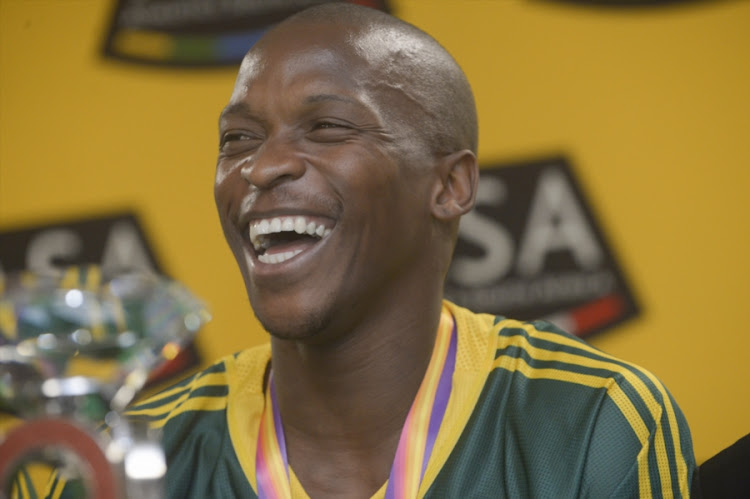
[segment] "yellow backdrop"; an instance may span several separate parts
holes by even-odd
[[[652,369],[668,386],[690,421],[699,462],[750,431],[750,337],[743,326],[750,301],[750,241],[748,223],[750,180],[750,1],[729,1],[654,9],[588,9],[517,0],[453,1],[405,0],[393,3],[399,15],[430,32],[449,48],[466,70],[476,92],[481,124],[480,155],[485,164],[562,153],[570,157],[644,308],[642,317],[592,339],[596,346]],[[198,342],[209,360],[265,339],[249,308],[233,258],[223,242],[212,199],[218,113],[230,95],[235,69],[183,70],[148,68],[100,59],[98,53],[112,4],[101,0],[0,0],[0,229],[131,208],[138,213],[166,268],[209,303],[215,319],[201,334]]]

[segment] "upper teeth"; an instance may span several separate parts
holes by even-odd
[[[331,230],[320,224],[303,216],[290,217],[278,217],[253,221],[250,226],[249,232],[251,242],[256,250],[261,250],[267,248],[268,242],[263,236],[269,234],[285,232],[295,232],[299,234],[307,234],[311,236],[324,237],[330,234]]]

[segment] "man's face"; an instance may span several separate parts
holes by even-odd
[[[301,25],[293,32],[274,32],[257,46],[243,64],[233,95],[220,120],[220,151],[216,169],[215,197],[224,233],[241,269],[254,312],[267,330],[278,337],[311,340],[322,331],[320,341],[351,329],[419,279],[431,233],[430,196],[434,181],[432,158],[407,118],[403,96],[390,85],[381,88],[382,74],[350,49],[344,34],[328,26]]]

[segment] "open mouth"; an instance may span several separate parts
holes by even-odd
[[[303,216],[286,216],[255,220],[250,223],[249,230],[250,241],[260,262],[268,264],[278,264],[290,260],[319,242],[330,234],[332,229],[318,220]]]

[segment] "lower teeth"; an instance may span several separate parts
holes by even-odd
[[[258,255],[258,260],[263,263],[270,264],[276,264],[281,263],[290,259],[294,257],[303,251],[301,248],[296,250],[290,251],[282,253],[267,254]]]

